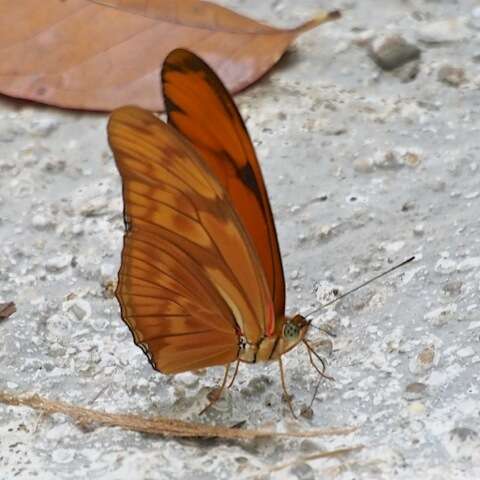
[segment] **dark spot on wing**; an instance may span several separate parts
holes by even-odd
[[[253,171],[252,167],[250,163],[246,163],[242,168],[238,170],[239,177],[241,178],[243,183],[253,192],[258,199],[260,204],[263,205],[261,193]],[[234,164],[233,160],[232,162],[233,166]]]

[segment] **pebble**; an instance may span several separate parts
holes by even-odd
[[[83,320],[89,318],[91,315],[92,310],[89,302],[83,299],[77,299],[68,303],[66,310],[71,312],[77,320]]]
[[[370,173],[375,167],[384,170],[399,170],[405,167],[405,166],[413,168],[417,167],[421,161],[422,154],[418,149],[399,147],[393,150],[389,150],[382,152],[377,152],[371,160],[358,160],[353,164],[353,168],[360,173]]]
[[[468,29],[467,29],[463,20],[453,18],[452,19],[437,21],[421,25],[417,32],[417,38],[421,41],[427,44],[436,44],[456,42],[464,40],[468,37],[469,33]]]
[[[85,217],[98,216],[105,214],[107,212],[108,204],[107,198],[100,196],[88,200],[84,203],[78,204],[76,209],[80,215]]]
[[[398,170],[404,167],[404,163],[400,159],[397,154],[393,151],[388,151],[386,152],[378,152],[375,156],[373,160],[374,165],[379,168],[386,170]]]
[[[445,295],[452,296],[457,296],[461,294],[463,287],[463,282],[460,280],[450,280],[442,287],[442,291],[443,291]]]
[[[480,437],[478,432],[468,427],[461,426],[451,429],[448,435],[444,440],[445,449],[452,459],[459,459],[465,462],[469,462],[473,461],[476,463],[480,463]],[[475,476],[471,478],[477,478]]]
[[[416,415],[421,415],[425,413],[426,408],[424,404],[420,402],[416,401],[414,401],[408,405],[408,410],[411,414]]]
[[[291,467],[289,471],[289,478],[295,478],[299,480],[315,480],[316,476],[314,469],[310,465],[306,463],[300,463]]]
[[[55,226],[55,222],[54,222],[53,218],[50,217],[42,214],[37,214],[32,217],[32,218],[31,222],[33,227],[37,229],[38,230],[44,230]]]
[[[30,125],[30,133],[34,135],[43,137],[47,137],[52,134],[56,130],[57,130],[61,123],[60,117],[56,116],[57,117],[43,118],[37,118],[32,121]]]
[[[381,243],[379,247],[380,250],[384,250],[385,251],[389,254],[397,253],[402,249],[403,249],[405,245],[404,241],[399,240],[399,241],[392,242],[388,243]]]
[[[440,178],[436,178],[429,182],[428,185],[431,190],[436,193],[443,192],[446,190],[446,182]]]
[[[111,263],[102,263],[100,266],[100,270],[99,272],[100,276],[100,280],[102,284],[105,282],[109,281],[116,276],[116,267]]]
[[[415,357],[410,360],[409,367],[411,373],[418,374],[423,374],[429,371],[432,367],[437,365],[439,360],[439,355],[438,351],[435,346],[432,344],[423,348]]]
[[[63,341],[68,339],[70,335],[71,324],[70,320],[67,316],[59,314],[55,314],[46,319],[46,323],[47,337],[50,341],[54,342],[58,342],[58,346],[62,347]]]
[[[376,64],[383,69],[388,71],[392,70],[420,57],[421,51],[417,46],[408,42],[401,35],[389,35],[376,38],[370,45],[369,52]]]
[[[329,225],[325,224],[323,225],[319,225],[315,227],[314,235],[318,242],[319,241],[323,241],[331,237],[335,230],[337,226],[338,225]]]
[[[374,164],[373,159],[369,159],[361,158],[363,159],[358,159],[354,160],[353,165],[354,170],[359,173],[370,173],[374,171]]]
[[[455,261],[448,258],[440,258],[436,263],[434,269],[437,272],[443,274],[449,274],[454,272],[457,268],[457,264]]]
[[[399,67],[393,71],[394,75],[403,83],[407,83],[413,81],[417,77],[420,70],[420,62],[418,59],[407,63]]]
[[[475,355],[475,350],[470,346],[462,348],[456,352],[459,357],[463,358],[467,358],[472,356]]]
[[[450,438],[456,438],[461,441],[464,442],[469,440],[473,440],[479,438],[479,436],[477,432],[467,427],[456,427],[450,431]]]
[[[47,173],[51,173],[58,174],[63,172],[67,166],[67,162],[62,158],[56,158],[51,156],[47,156],[42,162],[42,169]]]
[[[465,76],[465,72],[463,68],[461,68],[449,65],[443,65],[438,71],[437,78],[439,81],[448,85],[457,87],[464,83],[466,79]]]
[[[457,267],[458,271],[462,272],[471,271],[469,270],[480,268],[480,257],[472,257],[464,259],[460,262],[459,263]]]
[[[62,254],[64,255],[59,255],[51,258],[46,261],[45,267],[47,271],[55,273],[60,272],[66,269],[72,263],[73,256],[69,254]]]
[[[418,224],[413,228],[413,232],[415,236],[419,237],[423,236],[425,232],[424,228],[424,224]]]
[[[187,387],[191,388],[197,386],[199,382],[199,377],[190,372],[187,372],[179,374],[175,377],[175,380]]]
[[[405,387],[404,398],[409,401],[418,400],[424,397],[427,391],[427,385],[423,383],[419,382],[415,382],[409,384]]]
[[[449,305],[437,308],[431,311],[424,315],[424,319],[430,322],[435,326],[439,327],[445,325],[452,317],[457,311],[457,304],[449,304]]]

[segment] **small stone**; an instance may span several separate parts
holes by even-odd
[[[386,152],[378,152],[375,156],[373,160],[374,165],[379,168],[386,170],[398,170],[404,167],[403,163],[394,151],[388,151]]]
[[[370,173],[375,170],[374,169],[374,163],[372,159],[356,159],[353,163],[353,167],[356,172],[361,173]]]
[[[61,343],[69,337],[70,333],[71,325],[71,320],[65,315],[55,314],[46,319],[47,338],[52,342],[57,342]]]
[[[55,226],[55,223],[52,218],[42,214],[37,214],[32,217],[32,226],[38,230],[43,230]]]
[[[442,258],[437,261],[437,262],[434,268],[436,272],[443,274],[449,274],[454,272],[457,268],[457,263],[454,261],[448,258]]]
[[[100,280],[102,284],[102,285],[106,282],[111,281],[116,275],[116,270],[114,265],[110,263],[104,263],[100,265]]]
[[[461,41],[467,38],[469,34],[464,21],[459,19],[448,19],[425,24],[420,27],[417,32],[417,36],[419,40],[427,44],[435,44],[457,42]]]
[[[467,427],[456,427],[450,431],[450,437],[451,439],[456,438],[461,441],[464,442],[470,440],[476,440],[479,436],[477,432]]]
[[[21,132],[19,129],[12,125],[5,125],[6,122],[2,122],[2,125],[0,129],[0,142],[2,143],[6,143],[13,142],[15,139]]]
[[[301,452],[306,453],[318,452],[319,448],[319,445],[313,441],[309,439],[305,439],[300,442],[299,449]]]
[[[427,385],[423,383],[419,382],[415,382],[407,385],[405,389],[404,398],[407,400],[418,400],[424,397],[426,393],[427,389]]]
[[[309,419],[309,420],[313,418],[314,414],[314,412],[311,406],[304,405],[301,409],[300,414],[303,418]]]
[[[51,258],[46,262],[45,267],[47,271],[55,273],[60,272],[64,270],[69,266],[70,266],[73,258],[73,256],[68,254],[60,255]]]
[[[42,168],[45,172],[57,174],[62,172],[65,170],[67,163],[64,158],[56,158],[49,156],[42,161]]]
[[[380,246],[381,250],[385,251],[389,254],[393,254],[398,252],[405,246],[405,242],[400,240],[399,241],[386,243],[382,243]]]
[[[438,364],[439,356],[438,352],[434,345],[432,344],[423,348],[415,357],[410,360],[409,367],[410,371],[415,374],[423,374],[427,372],[434,366]]]
[[[420,155],[418,152],[412,151],[406,151],[401,157],[404,164],[408,166],[413,168],[417,167],[420,163]]]
[[[465,259],[460,262],[457,267],[458,271],[464,272],[469,271],[473,269],[480,268],[480,257],[472,257]]]
[[[444,294],[451,296],[457,296],[461,294],[463,287],[463,282],[460,280],[449,280],[442,288]]]
[[[47,137],[57,129],[60,125],[60,119],[51,117],[52,118],[36,118],[32,122],[30,126],[30,132],[34,135],[43,137]]]
[[[420,70],[420,60],[416,60],[407,63],[399,67],[393,71],[394,75],[403,83],[407,83],[413,81],[417,77]]]
[[[446,182],[438,178],[433,180],[428,184],[431,190],[436,193],[443,192],[445,191],[446,187]]]
[[[301,209],[302,208],[298,205],[295,205],[290,208],[290,212],[294,214],[299,212]]]
[[[421,51],[417,46],[408,42],[401,35],[390,35],[380,37],[374,40],[370,45],[369,53],[378,66],[387,71],[392,70],[420,57]]]
[[[439,70],[437,75],[437,79],[442,82],[451,86],[459,87],[461,84],[465,82],[465,72],[463,68],[456,67],[449,65],[443,65]]]
[[[92,309],[88,301],[81,299],[76,299],[68,305],[67,310],[71,312],[77,320],[83,320],[90,317]]]
[[[95,197],[88,200],[85,203],[78,206],[78,212],[83,216],[87,217],[98,216],[106,213],[108,205],[108,200],[104,197]]]
[[[315,480],[316,477],[314,469],[310,465],[306,463],[301,463],[295,465],[290,468],[289,473],[289,478],[295,478],[299,480]]]
[[[449,305],[442,307],[436,309],[431,311],[424,315],[424,319],[431,322],[435,326],[442,326],[446,324],[452,317],[456,313],[457,309],[457,304],[449,304]]]
[[[184,373],[179,374],[174,378],[178,379],[178,382],[189,388],[191,388],[195,387],[199,384],[199,380],[198,376],[193,374],[190,372],[186,372]]]
[[[465,426],[461,426],[451,429],[447,438],[444,438],[444,446],[451,459],[462,461],[463,464],[477,464],[480,460],[480,437],[477,431]],[[473,476],[475,478],[479,475]]]
[[[319,241],[323,241],[331,237],[336,227],[336,225],[318,225],[315,229],[314,235],[318,242]]]
[[[459,357],[463,358],[467,358],[472,356],[475,355],[475,351],[472,346],[468,346],[461,349],[456,352]]]
[[[424,235],[424,226],[423,224],[419,224],[415,226],[413,230],[414,235],[420,237]]]

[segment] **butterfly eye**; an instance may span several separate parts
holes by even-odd
[[[283,336],[288,340],[294,340],[299,337],[300,329],[296,324],[289,322],[284,325]]]

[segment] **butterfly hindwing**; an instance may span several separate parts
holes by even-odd
[[[167,56],[162,71],[162,86],[169,123],[193,144],[229,195],[232,203],[253,242],[265,273],[274,304],[276,317],[283,317],[285,308],[285,284],[281,257],[272,213],[265,185],[252,143],[243,121],[230,95],[217,76],[206,63],[189,51],[177,48]],[[274,329],[271,323],[268,330]]]
[[[253,247],[226,193],[192,147],[172,128],[147,111],[136,107],[122,107],[111,114],[108,129],[109,140],[122,179],[126,230],[117,293],[124,320],[132,331],[135,341],[147,354],[153,366],[166,374],[228,363],[237,359],[240,334],[255,344],[265,333],[265,325],[271,322],[268,305],[272,302],[266,280]]]

